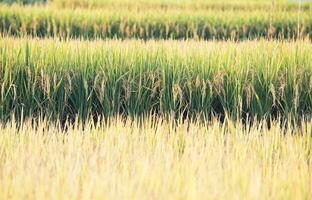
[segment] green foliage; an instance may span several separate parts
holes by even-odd
[[[192,10],[180,10],[173,9],[169,11],[162,9],[140,11],[136,11],[124,9],[119,10],[113,9],[96,9],[92,10],[84,9],[58,9],[51,7],[30,6],[26,7],[18,6],[6,6],[2,5],[0,8],[0,31],[2,34],[18,36],[25,35],[29,35],[43,37],[51,37],[53,36],[71,38],[118,38],[122,39],[127,38],[156,39],[187,39],[191,38],[198,39],[231,39],[240,40],[244,39],[265,38],[290,39],[297,38],[298,36],[303,38],[307,37],[312,38],[312,16],[310,11],[302,12],[298,27],[297,11],[283,11],[275,12],[273,16],[265,10],[230,11],[206,10],[200,10],[195,12]]]
[[[51,118],[73,118],[77,115],[82,119],[98,115],[110,116],[118,114],[136,116],[151,113],[162,115],[174,113],[180,116],[190,116],[201,115],[208,118],[214,115],[223,116],[227,115],[232,118],[266,118],[280,116],[295,119],[309,116],[312,111],[312,60],[310,54],[312,50],[312,46],[308,41],[288,42],[247,41],[240,43],[229,42],[161,41],[150,41],[145,43],[140,41],[95,41],[91,42],[74,40],[61,42],[53,39],[38,40],[34,39],[23,39],[1,38],[0,43],[0,81],[1,85],[0,108],[0,115],[2,120],[6,120],[13,114],[17,116],[30,116],[35,117],[41,115]]]
[[[295,0],[291,1],[287,0],[225,0],[134,0],[136,1],[130,0],[50,0],[49,3],[54,6],[64,8],[92,8],[90,9],[99,8],[112,8],[143,9],[177,9],[200,10],[207,9],[230,10],[257,10],[262,9],[267,11],[272,9],[272,3],[274,3],[274,9],[280,9],[289,10],[298,9],[298,2]],[[307,1],[301,1],[301,10],[309,10],[311,7],[311,2]]]

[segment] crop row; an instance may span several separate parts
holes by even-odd
[[[155,1],[149,0],[138,0],[134,1],[130,0],[50,0],[48,4],[59,7],[82,8],[95,8],[118,7],[136,8],[149,9],[147,8],[166,9],[176,8],[183,9],[194,9],[199,10],[204,9],[239,10],[270,9],[272,8],[277,9],[293,10],[297,10],[300,5],[300,10],[311,10],[311,2],[306,1],[302,1],[298,5],[298,1],[278,0],[264,0],[260,1],[250,0],[196,0],[159,0]]]
[[[190,38],[199,39],[249,39],[262,37],[267,38],[290,39],[299,38],[312,38],[312,17],[311,12],[303,12],[298,16],[297,11],[282,11],[271,13],[265,10],[251,11],[218,11],[214,10],[206,11],[198,11],[173,9],[167,10],[157,10],[136,11],[124,9],[117,11],[113,9],[100,9],[96,10],[80,9],[58,9],[50,7],[32,6],[8,6],[2,5],[0,8],[0,32],[5,35],[13,35],[15,36],[28,35],[44,37],[54,36],[66,38],[120,38],[163,39],[186,39]]]
[[[69,125],[65,130],[52,123],[41,122],[34,127],[33,123],[28,121],[21,126],[13,122],[8,126],[4,127],[0,126],[0,161],[1,165],[0,194],[0,199],[56,199],[148,199],[152,197],[156,199],[180,199],[195,200],[199,197],[205,199],[269,199],[312,199],[310,169],[312,165],[311,154],[312,143],[311,138],[312,122],[307,123],[300,127],[290,128],[281,128],[282,124],[274,124],[269,130],[265,123],[254,124],[246,130],[242,124],[230,122],[223,124],[216,123],[168,122],[148,117],[142,121],[129,119],[125,121],[118,118],[110,118],[109,123],[95,124],[91,121],[83,127],[79,124]]]
[[[269,130],[264,123],[254,124],[246,129],[243,124],[230,122],[223,124],[207,122],[203,123],[164,121],[158,118],[154,119],[150,116],[141,121],[129,119],[125,121],[119,118],[110,118],[108,123],[95,124],[90,120],[83,128],[80,124],[70,125],[64,130],[54,123],[40,122],[35,128],[32,122],[28,121],[21,126],[17,126],[14,121],[5,127],[0,126],[0,161],[1,165],[0,194],[0,199],[61,199],[142,199],[179,199],[195,200],[199,197],[203,199],[230,199],[234,197],[238,199],[312,199],[310,169],[312,165],[311,154],[312,143],[311,139],[312,125],[311,121],[295,128],[282,128],[284,124],[274,123]]]
[[[230,10],[252,10],[257,9],[268,10],[272,9],[293,10],[311,10],[311,2],[307,1],[302,1],[274,0],[264,0],[260,1],[250,0],[196,0],[159,0],[155,1],[149,0],[135,0],[137,1],[129,0],[0,0],[0,3],[5,3],[12,4],[16,3],[25,5],[28,4],[44,4],[50,6],[61,8],[86,8],[90,9],[99,8],[126,8],[131,9],[135,8],[146,9],[182,9],[201,10],[205,9]]]
[[[48,117],[65,119],[77,115],[83,119],[91,115],[100,115],[109,116],[117,114],[128,115],[140,115],[151,112],[163,115],[174,113],[184,116],[202,115],[208,117],[214,115],[223,116],[227,115],[233,118],[291,117],[295,119],[311,116],[312,109],[312,60],[310,55],[312,51],[312,44],[305,41],[289,42],[248,41],[240,43],[229,42],[163,41],[150,41],[145,43],[140,41],[95,41],[91,42],[74,40],[68,41],[57,41],[53,39],[23,39],[1,38],[0,43],[0,82],[1,86],[0,105],[0,115],[3,120],[8,119],[13,113],[17,116],[35,116],[43,115]]]

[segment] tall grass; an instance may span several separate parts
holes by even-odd
[[[17,36],[28,35],[43,37],[53,36],[75,38],[79,37],[90,38],[122,38],[161,39],[185,39],[189,38],[200,39],[234,39],[239,40],[243,39],[264,38],[292,39],[297,38],[298,34],[303,38],[312,38],[312,18],[311,11],[302,11],[299,24],[297,18],[297,11],[277,11],[272,14],[266,10],[254,10],[240,11],[230,10],[226,11],[214,10],[200,10],[196,11],[187,9],[149,9],[145,10],[127,9],[90,9],[59,9],[54,7],[30,6],[8,6],[2,5],[0,8],[0,32],[4,34]]]
[[[311,137],[312,125],[311,121],[293,130],[289,128],[281,128],[282,124],[274,123],[269,130],[264,123],[254,124],[246,129],[241,123],[227,122],[221,125],[215,121],[203,123],[193,122],[185,123],[173,121],[167,121],[149,116],[142,121],[129,119],[125,121],[118,117],[112,118],[103,124],[94,124],[90,121],[83,129],[79,124],[68,126],[67,130],[60,129],[59,125],[42,121],[34,129],[32,122],[25,122],[19,129],[13,120],[12,124],[0,129],[0,199],[6,199],[234,199],[311,199],[312,170],[311,155]]]
[[[298,1],[278,0],[260,0],[262,1],[256,0],[195,0],[159,0],[155,1],[151,0],[135,0],[137,1],[129,0],[0,0],[0,3],[7,3],[12,4],[16,3],[21,4],[26,4],[45,3],[50,6],[61,8],[86,8],[90,9],[103,8],[122,8],[159,9],[169,9],[173,8],[178,9],[194,9],[199,10],[203,9],[234,10],[240,10],[263,9],[271,9],[273,1],[276,9],[283,9],[290,10],[297,9]],[[311,2],[307,1],[301,1],[302,9],[307,10],[311,9]]]
[[[152,112],[161,115],[166,115],[172,113],[178,116],[191,116],[200,115],[209,118],[214,115],[227,116],[236,119],[266,118],[279,116],[293,119],[310,118],[312,110],[312,60],[310,55],[312,51],[312,44],[306,41],[289,42],[271,41],[222,42],[174,41],[151,41],[147,42],[137,41],[81,41],[77,40],[61,41],[54,39],[17,39],[5,37],[0,39],[0,82],[1,86],[0,107],[0,115],[2,120],[6,120],[13,114],[19,117],[24,116],[37,117],[41,115],[48,117],[61,119],[74,118],[77,114],[82,119],[86,119],[90,114],[94,116],[101,115],[106,117],[118,114],[136,116]]]
[[[230,9],[237,10],[266,9],[270,8],[272,5],[272,0],[264,0],[260,1],[254,0],[198,0],[159,0],[155,1],[149,0],[138,0],[134,1],[130,0],[50,0],[48,5],[64,8],[64,7],[75,8],[90,8],[88,9],[113,7],[118,8],[135,8],[146,9],[150,8],[157,9],[169,9],[173,8],[194,9],[198,10],[205,9],[232,10]],[[277,9],[283,9],[290,10],[297,9],[297,1],[279,0],[274,0],[276,10]],[[305,1],[301,3],[303,9],[311,9],[311,2]]]

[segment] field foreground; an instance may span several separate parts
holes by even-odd
[[[311,154],[311,141],[312,121],[305,123],[299,128],[282,128],[281,124],[275,123],[269,130],[264,123],[255,123],[250,127],[245,127],[241,124],[227,121],[222,124],[214,120],[208,123],[174,121],[151,117],[147,117],[140,121],[135,119],[115,117],[102,124],[88,123],[85,127],[81,127],[79,123],[67,126],[66,130],[62,129],[55,123],[42,121],[34,128],[31,122],[26,122],[18,129],[14,122],[0,129],[0,199],[142,199],[196,199],[200,198],[227,199],[312,199]]]

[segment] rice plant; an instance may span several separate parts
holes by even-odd
[[[311,185],[312,181],[311,144],[312,121],[294,129],[288,128],[275,122],[269,130],[264,121],[245,128],[243,124],[229,121],[221,124],[215,119],[209,122],[201,123],[194,121],[185,122],[172,120],[166,120],[149,116],[142,121],[129,118],[125,120],[117,116],[109,119],[106,123],[95,124],[90,120],[83,128],[80,124],[68,125],[66,130],[59,128],[59,123],[51,123],[43,120],[34,126],[32,121],[25,121],[22,126],[17,125],[14,120],[5,127],[0,127],[0,199],[191,199],[312,199]]]
[[[4,35],[23,36],[28,35],[40,37],[50,37],[85,38],[89,39],[100,38],[116,38],[123,39],[127,38],[154,39],[189,39],[189,38],[206,40],[211,39],[226,40],[230,39],[237,40],[262,38],[273,39],[279,39],[312,38],[312,19],[311,10],[302,11],[298,21],[298,14],[296,10],[268,12],[266,9],[262,10],[234,10],[222,11],[214,9],[210,10],[168,9],[150,9],[136,10],[124,8],[112,9],[113,8],[99,9],[73,9],[67,8],[63,9],[59,9],[52,6],[20,6],[16,5],[12,6],[0,5],[0,32]]]
[[[312,1],[264,0],[0,0],[0,199],[221,199],[312,199],[312,42]]]
[[[135,9],[177,9],[200,10],[206,9],[227,10],[256,10],[260,9],[265,10],[271,10],[273,6],[275,10],[281,9],[286,10],[294,10],[298,9],[298,2],[294,0],[295,1],[281,0],[240,0],[195,0],[159,0],[155,1],[149,0],[138,0],[134,1],[130,0],[50,0],[48,5],[60,8],[86,8],[90,9],[107,8],[114,8],[118,9],[122,8]],[[311,7],[311,2],[307,1],[300,1],[303,10],[309,10]]]
[[[252,41],[238,42],[171,41],[152,41],[145,42],[137,40],[122,41],[116,40],[100,41],[66,40],[60,41],[56,39],[36,39],[3,37],[0,41],[0,81],[1,85],[0,108],[1,119],[5,121],[13,114],[17,117],[26,116],[38,117],[43,115],[48,118],[61,119],[74,118],[78,115],[80,119],[85,119],[90,116],[103,116],[107,117],[118,114],[126,116],[140,116],[151,113],[162,115],[173,114],[177,116],[191,117],[200,115],[209,118],[213,116],[229,117],[233,119],[266,119],[279,117],[299,120],[311,117],[312,107],[312,62],[310,54],[312,50],[312,44],[306,41],[289,42],[281,41]]]

